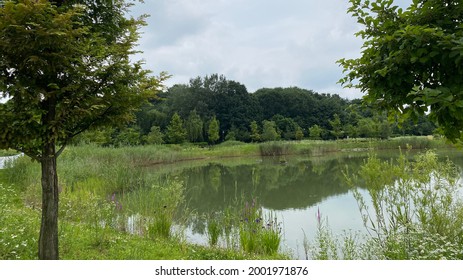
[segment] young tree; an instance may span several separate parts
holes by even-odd
[[[42,216],[38,250],[40,259],[58,259],[58,178],[56,162],[58,157],[72,138],[90,128],[108,124],[125,122],[131,119],[134,111],[145,99],[158,91],[164,77],[152,78],[147,71],[143,70],[141,62],[131,62],[130,55],[134,53],[133,49],[139,36],[137,30],[144,22],[143,18],[138,19],[126,18],[126,12],[129,5],[127,1],[81,0],[57,1],[35,0],[19,0],[15,1],[2,1],[0,12],[0,96],[6,98],[6,103],[0,104],[0,148],[11,148],[21,151],[41,164],[42,176]]]
[[[232,126],[230,130],[227,133],[225,137],[225,141],[236,141],[236,130],[237,130],[235,126]]]
[[[316,124],[309,128],[309,135],[310,139],[316,140],[321,139],[321,134],[323,130],[321,127]]]
[[[219,133],[220,129],[219,122],[216,118],[215,115],[211,120],[208,127],[208,138],[209,142],[213,144],[217,142],[219,139],[220,138]]]
[[[264,120],[263,123],[263,131],[261,137],[262,141],[274,141],[279,139],[280,137],[276,129],[276,125],[274,121],[270,121]]]
[[[338,139],[343,136],[344,132],[342,130],[342,124],[340,118],[338,114],[334,114],[333,118],[334,119],[329,121],[329,122],[332,128],[331,133],[337,139]]]
[[[166,134],[167,142],[173,144],[178,144],[182,143],[186,141],[187,132],[183,125],[183,121],[180,116],[176,113],[173,114],[170,124],[168,125]]]
[[[163,138],[164,136],[159,126],[153,126],[150,131],[148,135],[145,138],[146,143],[149,144],[153,144],[157,145],[165,143],[164,142]]]
[[[141,141],[140,127],[136,126],[132,126],[130,127],[126,127],[119,130],[117,135],[115,136],[114,143],[117,146],[133,146],[140,145]]]
[[[78,136],[74,138],[73,143],[81,143],[88,144],[90,143],[95,144],[101,146],[110,145],[112,142],[112,135],[115,131],[115,128],[109,127],[100,127],[102,128],[95,129],[91,129],[84,132]]]
[[[356,34],[364,40],[363,48],[361,57],[354,59],[342,59],[338,62],[345,68],[346,76],[339,81],[346,86],[356,87],[366,94],[363,100],[379,108],[415,118],[428,112],[429,117],[440,127],[442,133],[450,140],[462,139],[463,123],[463,54],[463,30],[461,22],[463,15],[463,6],[461,1],[423,0],[414,0],[406,10],[400,8],[391,0],[350,0],[350,7],[348,11],[365,28]]]
[[[359,120],[357,126],[358,132],[360,137],[367,138],[373,138],[377,136],[376,133],[375,125],[374,121],[370,118],[363,118]]]
[[[261,136],[260,134],[258,125],[256,121],[252,121],[250,125],[251,133],[250,137],[253,142],[259,142],[261,140]]]
[[[196,110],[192,110],[189,115],[185,125],[187,133],[187,137],[190,142],[198,142],[203,141],[203,126],[204,126],[203,122],[200,117],[196,112]]]
[[[296,126],[295,135],[295,139],[297,140],[301,140],[303,139],[304,135],[302,128],[298,125]]]

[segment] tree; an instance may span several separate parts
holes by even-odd
[[[164,143],[163,136],[164,136],[159,126],[153,126],[151,129],[149,134],[145,137],[147,145],[148,144],[153,144],[157,145],[162,144]]]
[[[261,136],[260,134],[258,125],[256,121],[252,121],[250,125],[251,133],[250,137],[253,142],[259,142],[261,140]]]
[[[0,9],[0,95],[8,100],[0,106],[0,148],[11,148],[21,151],[41,164],[42,204],[42,215],[38,249],[40,259],[59,259],[58,244],[58,178],[56,160],[72,138],[88,129],[108,124],[126,122],[132,118],[134,110],[139,107],[144,100],[158,91],[164,76],[157,78],[150,77],[148,71],[142,70],[142,62],[131,62],[130,55],[134,53],[134,47],[139,36],[137,30],[144,22],[143,18],[135,19],[125,17],[129,4],[125,1],[84,0],[55,1],[56,5],[44,0],[19,0],[15,1],[2,1],[3,5]]]
[[[137,126],[133,126],[129,127],[126,127],[122,129],[121,128],[116,136],[115,135],[114,144],[117,146],[135,146],[140,144],[141,143],[141,139],[140,128]]]
[[[342,130],[342,124],[340,118],[338,114],[334,114],[333,118],[334,119],[329,121],[332,130],[330,131],[333,136],[335,136],[336,139],[339,139],[344,133]]]
[[[298,140],[302,140],[304,136],[304,134],[302,129],[298,124],[295,131],[295,139]]]
[[[356,87],[366,94],[364,100],[378,108],[407,117],[415,118],[426,113],[439,127],[442,133],[450,140],[462,139],[463,121],[463,74],[463,29],[461,23],[463,16],[463,6],[460,1],[442,0],[414,0],[405,11],[394,4],[392,0],[351,0],[348,11],[365,28],[356,34],[364,40],[362,55],[356,59],[343,59],[339,60],[347,75],[339,81],[347,87]]]
[[[203,122],[200,117],[196,112],[196,110],[192,110],[194,111],[191,111],[186,122],[186,125],[187,137],[190,142],[198,142],[203,141],[203,126],[204,126]]]
[[[286,140],[294,140],[295,138],[296,131],[299,126],[292,118],[283,117],[283,116],[278,114],[273,116],[271,120],[275,122],[276,127],[277,131],[281,136],[282,134],[282,138]]]
[[[309,128],[309,135],[310,139],[312,139],[316,140],[321,139],[321,134],[323,130],[320,126],[316,125],[314,125]]]
[[[183,121],[180,116],[176,113],[172,116],[172,118],[170,124],[168,125],[166,134],[167,142],[173,144],[180,144],[186,141],[187,132],[183,125]]]
[[[225,137],[225,141],[236,141],[236,134],[237,128],[233,125],[227,133]]]
[[[209,123],[208,130],[207,129],[208,138],[209,142],[213,144],[217,142],[219,139],[220,138],[219,133],[220,128],[219,123],[215,116],[214,116]]]
[[[111,127],[104,127],[106,128],[91,129],[86,131],[82,133],[78,136],[73,139],[73,143],[81,143],[88,144],[90,143],[102,146],[110,145],[112,142],[112,135],[115,131],[115,129]]]
[[[262,141],[274,141],[279,139],[280,137],[276,130],[276,125],[274,121],[270,121],[264,120],[263,123],[263,131],[261,137]]]
[[[372,138],[377,136],[376,134],[375,125],[374,121],[370,118],[363,118],[358,121],[357,129],[360,137],[367,138]]]

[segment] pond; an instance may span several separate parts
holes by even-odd
[[[245,204],[255,202],[263,208],[264,218],[271,215],[275,217],[282,230],[282,239],[280,250],[295,259],[305,259],[304,240],[313,242],[317,232],[318,212],[334,234],[339,235],[346,231],[366,233],[356,201],[344,178],[346,167],[352,173],[357,172],[368,156],[365,152],[354,153],[332,153],[317,157],[299,156],[270,157],[227,158],[215,160],[198,160],[159,165],[137,167],[135,171],[128,169],[120,174],[113,174],[114,179],[133,177],[132,184],[139,184],[141,187],[122,192],[107,194],[108,199],[114,199],[114,195],[123,203],[116,206],[122,210],[117,214],[128,218],[120,223],[130,232],[137,233],[137,218],[146,213],[154,213],[153,206],[154,196],[159,196],[159,189],[149,188],[154,184],[164,185],[164,183],[174,181],[181,182],[185,191],[184,207],[188,209],[187,214],[188,220],[182,219],[186,240],[191,243],[208,244],[207,231],[208,215],[222,213],[231,208],[240,210],[244,208]],[[444,159],[448,157],[463,170],[463,154],[460,150],[438,151],[440,158]],[[376,153],[378,158],[388,160],[399,155],[398,151]],[[92,187],[102,185],[103,178],[85,182]],[[362,194],[367,196],[369,192],[365,189],[359,189]],[[0,169],[2,163],[8,158],[0,158]],[[219,244],[226,245],[224,240],[220,240]]]
[[[19,155],[7,156],[1,156],[0,159],[0,169],[1,169],[5,168],[6,164],[21,156],[23,154],[17,154]]]
[[[262,206],[264,213],[271,214],[276,217],[282,229],[283,238],[280,250],[289,253],[296,259],[305,259],[304,246],[304,240],[313,241],[317,231],[317,212],[328,222],[330,228],[334,234],[341,234],[345,231],[350,231],[366,233],[361,218],[357,203],[345,181],[343,173],[348,165],[350,172],[356,172],[368,156],[357,153],[355,154],[335,154],[318,157],[297,157],[226,159],[221,161],[184,164],[181,167],[177,166],[165,174],[165,179],[174,179],[183,181],[186,191],[187,207],[195,212],[194,219],[189,220],[186,231],[187,240],[192,243],[207,244],[206,226],[207,222],[206,217],[212,213],[219,213],[236,204],[255,201]],[[448,154],[442,153],[441,158],[448,156],[459,166],[463,166],[463,158],[461,153],[454,153]],[[378,153],[379,158],[388,159],[399,156],[395,153]],[[367,190],[360,190],[361,193],[367,194]]]

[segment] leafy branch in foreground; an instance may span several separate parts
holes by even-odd
[[[426,113],[438,126],[442,134],[452,141],[462,140],[463,124],[463,82],[461,78],[463,74],[463,29],[460,22],[463,17],[463,6],[460,1],[422,0],[414,0],[405,10],[394,4],[393,0],[350,0],[349,12],[364,29],[355,34],[364,40],[361,57],[353,59],[341,59],[337,62],[344,67],[345,75],[340,81],[345,86],[358,88],[365,93],[364,100],[380,109],[400,114],[405,120],[411,117],[416,119]]]

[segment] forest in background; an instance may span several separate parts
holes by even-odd
[[[348,100],[336,94],[319,93],[309,90],[295,87],[283,88],[262,88],[250,94],[242,83],[227,79],[222,75],[215,74],[208,76],[191,79],[189,84],[180,84],[170,87],[141,107],[133,121],[126,125],[90,130],[82,134],[76,139],[74,143],[92,143],[104,146],[128,146],[147,144],[178,144],[186,142],[202,144],[215,144],[229,140],[248,142],[260,142],[280,140],[320,139],[329,140],[348,138],[362,138],[385,139],[396,136],[413,135],[432,135],[435,129],[434,124],[424,115],[415,120],[408,120],[403,123],[391,122],[385,114],[379,113],[364,105],[360,99]]]

